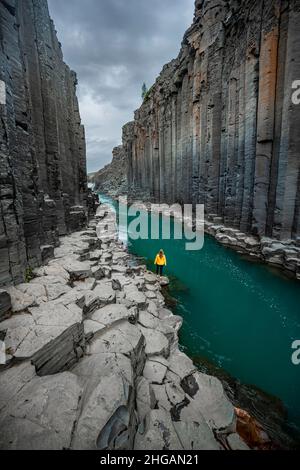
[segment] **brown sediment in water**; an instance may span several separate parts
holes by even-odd
[[[217,377],[222,383],[229,399],[235,407],[237,414],[237,418],[238,432],[251,448],[262,450],[289,450],[300,449],[300,431],[287,423],[287,411],[283,403],[278,397],[271,395],[255,386],[241,383],[239,380],[231,376],[226,370],[222,369],[214,364],[206,358],[201,356],[191,356],[195,366],[202,372]]]

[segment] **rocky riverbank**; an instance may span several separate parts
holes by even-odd
[[[0,325],[1,338],[5,343],[7,363],[0,370],[0,449],[7,449],[205,449],[248,449],[236,431],[236,414],[219,380],[199,372],[188,357],[178,349],[178,335],[182,320],[166,308],[160,285],[155,275],[146,271],[146,267],[138,265],[117,238],[115,214],[109,207],[102,205],[87,229],[60,239],[60,246],[55,249],[54,258],[46,265],[34,271],[32,281],[1,291],[1,312],[6,318]]]
[[[212,236],[221,244],[236,251],[240,254],[247,257],[250,261],[254,261],[264,263],[280,271],[286,276],[300,280],[300,245],[298,240],[287,240],[281,241],[266,237],[254,236],[243,232],[235,228],[224,225],[218,216],[213,215],[206,215],[204,222],[204,229],[205,233]],[[130,193],[127,197],[127,202],[148,211],[152,209],[158,210],[164,215],[171,215],[178,219],[182,220],[182,211],[177,212],[172,210],[163,204],[158,208],[157,204],[152,207],[149,201],[149,195],[140,192],[135,196]],[[117,199],[116,190],[103,192],[113,199]],[[192,230],[195,226],[192,220],[185,220],[185,222]],[[121,199],[124,197],[117,193]]]

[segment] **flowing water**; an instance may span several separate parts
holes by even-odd
[[[293,341],[300,338],[300,283],[286,278],[264,265],[249,262],[234,251],[227,249],[218,243],[210,236],[206,236],[204,247],[201,251],[185,251],[185,240],[128,240],[129,252],[144,258],[149,268],[154,269],[153,262],[156,254],[161,247],[165,251],[168,263],[166,274],[172,279],[169,291],[175,301],[173,311],[183,317],[184,321],[180,336],[180,342],[185,352],[204,368],[217,370],[221,376],[225,371],[241,383],[252,385],[251,392],[255,399],[258,394],[266,409],[266,420],[272,412],[270,402],[257,389],[267,393],[266,397],[275,397],[272,404],[282,402],[288,414],[288,423],[300,427],[300,366],[294,366],[291,360],[292,352],[291,346]],[[123,239],[127,239],[127,227],[123,227]],[[101,201],[113,204],[111,200],[101,196]],[[173,220],[173,224],[180,223]]]

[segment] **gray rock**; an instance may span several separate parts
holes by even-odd
[[[116,298],[116,295],[114,290],[113,290],[111,282],[107,281],[99,281],[96,286],[93,292],[96,296],[98,296],[102,304],[107,304],[114,303]]]
[[[73,284],[76,291],[92,291],[95,287],[97,284],[95,278],[87,278],[81,281],[77,281]]]
[[[250,450],[248,446],[241,438],[237,433],[232,433],[227,436],[227,442],[231,450],[239,451],[246,450]]]
[[[121,354],[104,354],[85,358],[72,370],[78,376],[85,391],[81,404],[81,411],[73,432],[72,449],[91,450],[95,449],[106,450],[127,450],[132,447],[134,418],[134,402],[132,393],[133,379],[132,366],[130,360]]]
[[[48,377],[34,377],[27,383],[27,377],[24,378],[24,385],[15,391],[15,395],[11,397],[9,406],[0,412],[0,448],[10,450],[60,450],[69,448],[74,424],[77,414],[79,401],[82,391],[76,376],[68,372]]]
[[[149,381],[144,378],[145,377],[140,377],[137,382],[136,387],[136,396],[137,410],[139,418],[139,423],[143,423],[145,417],[151,410],[155,408],[156,404],[156,399],[152,389],[150,387]]]
[[[72,281],[76,281],[91,277],[92,275],[91,269],[89,263],[79,262],[72,261],[65,264],[66,269],[70,275]]]
[[[30,315],[26,314],[14,316],[0,324],[0,329],[6,332],[5,341],[6,347],[12,356],[19,360],[31,359],[35,365],[40,375],[45,375],[48,373],[55,373],[65,369],[67,365],[77,361],[76,348],[81,345],[84,345],[84,334],[82,320],[82,311],[74,303],[67,306],[53,302],[48,302],[41,306],[30,309]]]
[[[105,278],[105,273],[102,267],[96,266],[94,267],[92,267],[91,270],[92,275],[96,280],[100,280],[104,278]]]
[[[195,372],[189,376],[184,378],[181,385],[185,392],[190,398],[191,406],[195,411],[195,407],[200,412],[211,429],[224,432],[226,429],[227,432],[234,431],[236,421],[234,409],[225,393],[221,382],[217,378],[206,375],[199,372]],[[182,412],[188,411],[188,407]]]
[[[147,304],[146,296],[141,292],[137,289],[137,287],[132,284],[128,285],[124,285],[124,290],[126,301],[129,303],[127,304],[133,306],[137,306],[140,308],[145,308]]]
[[[162,356],[168,358],[170,350],[170,345],[168,340],[165,335],[158,331],[141,327],[140,328],[142,333],[145,338],[146,345],[145,352],[148,357],[157,356]]]
[[[157,356],[157,357],[147,360],[144,368],[143,375],[149,382],[158,384],[162,384],[165,378],[167,372],[168,366],[168,361],[163,357],[161,357]]]
[[[12,311],[16,313],[21,312],[34,305],[37,305],[36,299],[34,297],[23,292],[14,287],[9,287],[8,292],[11,298]]]
[[[135,440],[134,449],[137,450],[163,450],[167,451],[178,450],[182,450],[182,446],[180,442],[177,434],[173,426],[170,415],[163,409],[152,410],[146,415],[145,424],[139,427]]]
[[[9,406],[12,401],[18,393],[22,390],[24,386],[32,380],[36,375],[35,369],[30,362],[25,362],[8,369],[1,372],[0,391],[0,420],[1,416],[2,410]]]
[[[11,298],[8,292],[0,289],[0,321],[7,316],[7,315],[10,311],[12,307],[11,302]]]
[[[211,450],[222,450],[222,446],[217,442],[212,432],[204,420],[204,419],[200,422],[174,422],[173,425],[176,432],[178,436],[182,446],[184,450],[196,450],[200,451]]]

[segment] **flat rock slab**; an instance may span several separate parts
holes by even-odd
[[[148,329],[143,327],[140,327],[142,333],[145,338],[146,345],[145,349],[145,353],[147,357],[156,356],[162,356],[166,358],[169,356],[170,349],[170,345],[168,340],[165,335],[158,331],[152,329]]]
[[[133,385],[133,373],[130,359],[121,354],[104,354],[84,358],[73,368],[72,372],[77,375],[84,390],[81,406],[81,412],[74,430],[72,444],[72,449],[85,450],[115,450],[126,450],[132,448],[133,429],[130,429],[134,413],[134,400],[131,392]]]
[[[95,311],[90,317],[89,319],[84,322],[84,326],[85,334],[89,336],[110,327],[123,320],[127,320],[131,318],[132,312],[123,305],[121,304],[111,304]]]
[[[171,420],[170,414],[162,409],[157,410],[151,410],[146,416],[144,425],[140,426],[136,435],[134,449],[137,450],[163,450],[167,451],[176,450],[182,450],[183,448],[180,442]]]
[[[147,311],[143,311],[143,310],[139,312],[139,316],[138,321],[141,326],[145,328],[149,328],[154,330],[158,327],[159,323],[159,322],[158,318],[154,316]]]
[[[14,398],[24,386],[32,380],[36,375],[35,369],[30,362],[26,362],[5,370],[0,373],[0,414],[4,408],[9,406],[11,402]]]
[[[110,326],[117,322],[124,320],[128,320],[132,314],[130,310],[123,305],[119,304],[112,304],[98,310],[92,314],[91,319],[92,320],[106,326]]]
[[[230,430],[234,431],[235,420],[236,420],[234,409],[226,395],[222,383],[217,378],[203,374],[197,371],[187,377],[181,382],[181,386],[190,398],[190,405],[182,410],[182,416],[184,416],[186,412],[190,417],[193,416],[196,408],[200,412],[211,429],[218,431]],[[191,406],[191,410],[189,414],[189,406]]]
[[[20,360],[32,359],[42,375],[46,372],[53,373],[59,372],[70,362],[76,360],[76,355],[74,351],[83,341],[82,311],[74,303],[67,306],[53,302],[49,302],[40,307],[30,308],[30,314],[16,315],[0,324],[0,330],[6,332],[5,341],[6,347],[10,355]]]
[[[133,306],[135,305],[139,307],[139,308],[143,308],[146,306],[147,302],[146,296],[141,292],[138,289],[135,285],[131,284],[129,285],[125,285],[124,288],[125,298],[128,303],[129,304]]]
[[[76,281],[84,279],[92,276],[90,265],[89,263],[72,261],[73,262],[67,262],[65,266],[65,268],[69,274],[71,278],[72,281]]]
[[[101,303],[106,304],[114,303],[116,298],[116,294],[112,286],[111,282],[107,281],[98,281],[96,286],[93,291],[94,295],[95,295],[100,299]]]
[[[172,352],[172,353],[168,359],[168,365],[169,373],[175,381],[180,381],[194,372],[195,372],[196,368],[191,359],[179,350],[177,350]]]
[[[150,383],[162,384],[166,376],[166,375],[168,368],[168,361],[163,357],[158,356],[154,358],[147,360],[144,368],[143,375]]]
[[[14,287],[10,287],[7,291],[10,296],[11,300],[12,311],[15,313],[21,312],[32,306],[37,305],[37,303],[35,297],[31,295],[29,295]]]
[[[0,414],[0,448],[10,450],[60,450],[69,448],[71,440],[74,423],[76,419],[79,400],[82,390],[78,382],[78,378],[73,374],[67,372],[56,375],[47,377],[35,377],[26,384],[12,398],[9,405]]]
[[[71,291],[71,287],[67,286],[67,279],[63,277],[59,276],[48,275],[48,276],[39,277],[35,279],[28,285],[28,289],[26,292],[31,294],[33,296],[40,295],[36,299],[37,304],[41,304],[43,299],[42,292],[45,292],[44,296],[46,296],[46,301],[50,301],[55,300],[67,293]],[[36,292],[36,294],[33,293]]]
[[[222,446],[218,442],[215,438],[213,433],[204,420],[204,418],[200,423],[198,417],[198,422],[173,422],[174,429],[179,438],[181,443],[184,450],[195,450],[199,451],[212,450],[223,450]]]
[[[241,438],[237,433],[233,433],[227,436],[227,442],[231,450],[237,451],[241,451],[250,450],[250,449],[248,446]]]
[[[138,358],[144,345],[144,338],[139,328],[125,321],[124,323],[118,325],[113,328],[108,330],[92,341],[88,348],[87,353],[90,354],[117,353],[125,354],[125,355],[134,359]]]
[[[54,262],[53,260],[51,265],[44,266],[34,271],[34,274],[38,276],[38,277],[47,276],[52,276],[56,277],[59,276],[60,278],[64,278],[66,282],[68,282],[70,278],[70,276],[68,272],[58,263]]]
[[[158,280],[156,275],[154,273],[147,271],[144,275],[145,282],[149,284],[156,284]]]
[[[91,291],[95,288],[97,284],[95,278],[93,277],[91,278],[87,278],[81,281],[77,281],[73,283],[74,288],[78,291]]]
[[[81,323],[83,318],[81,309],[77,306],[71,304],[66,307],[65,305],[59,303],[49,302],[42,306],[34,308],[30,308],[29,311],[36,325],[43,326],[61,326],[68,327],[76,323]]]

